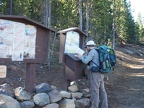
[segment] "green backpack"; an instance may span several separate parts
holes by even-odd
[[[100,64],[99,68],[99,72],[104,73],[108,73],[112,71],[113,70],[116,63],[116,57],[115,52],[112,48],[108,48],[108,46],[104,45],[100,46],[95,50],[99,53],[99,64]],[[95,64],[93,61],[92,62]]]

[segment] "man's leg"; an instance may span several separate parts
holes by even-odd
[[[104,77],[103,75],[101,78],[100,89],[99,90],[100,100],[101,106],[100,104],[101,107],[99,108],[108,108],[108,102],[107,95],[104,84],[104,79],[103,81]]]
[[[98,91],[94,90],[92,90],[90,91],[91,95],[90,93],[91,97],[91,108],[99,108],[99,95]]]
[[[91,73],[90,78],[90,88],[91,102],[91,108],[99,108],[99,93],[100,79],[100,75],[97,73]]]

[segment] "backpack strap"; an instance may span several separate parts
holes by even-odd
[[[92,62],[97,66],[99,67],[96,63],[91,60],[91,62]]]
[[[91,59],[91,63],[92,61],[96,66],[101,67],[93,61]],[[98,52],[97,49],[99,48],[95,48],[95,51]]]

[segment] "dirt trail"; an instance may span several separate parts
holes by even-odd
[[[130,55],[123,52],[124,48],[121,48],[121,52],[118,52],[117,51],[118,57],[118,63],[116,66],[116,67],[115,71],[108,75],[109,79],[107,82],[108,82],[107,87],[109,102],[109,108],[144,108],[144,61],[143,57],[140,57],[134,53],[135,54]],[[135,49],[128,49],[134,52],[138,50],[137,48]],[[140,48],[143,52],[144,52],[144,50]],[[131,47],[126,47],[129,48]],[[120,51],[120,49],[118,50]]]

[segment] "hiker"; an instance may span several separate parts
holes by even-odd
[[[91,108],[108,108],[108,102],[107,95],[104,84],[104,74],[103,74],[99,72],[95,72],[89,71],[90,76],[88,80],[89,80],[90,86],[91,103]],[[86,47],[88,51],[88,55],[86,56],[78,54],[77,56],[80,60],[81,59],[82,62],[86,64],[90,64],[89,65],[90,70],[92,66],[96,66],[96,64],[99,66],[99,57],[98,53],[95,49],[95,45],[97,44],[93,43],[95,42],[91,40],[86,43]],[[93,62],[91,62],[92,60]],[[95,63],[93,63],[94,61]]]

